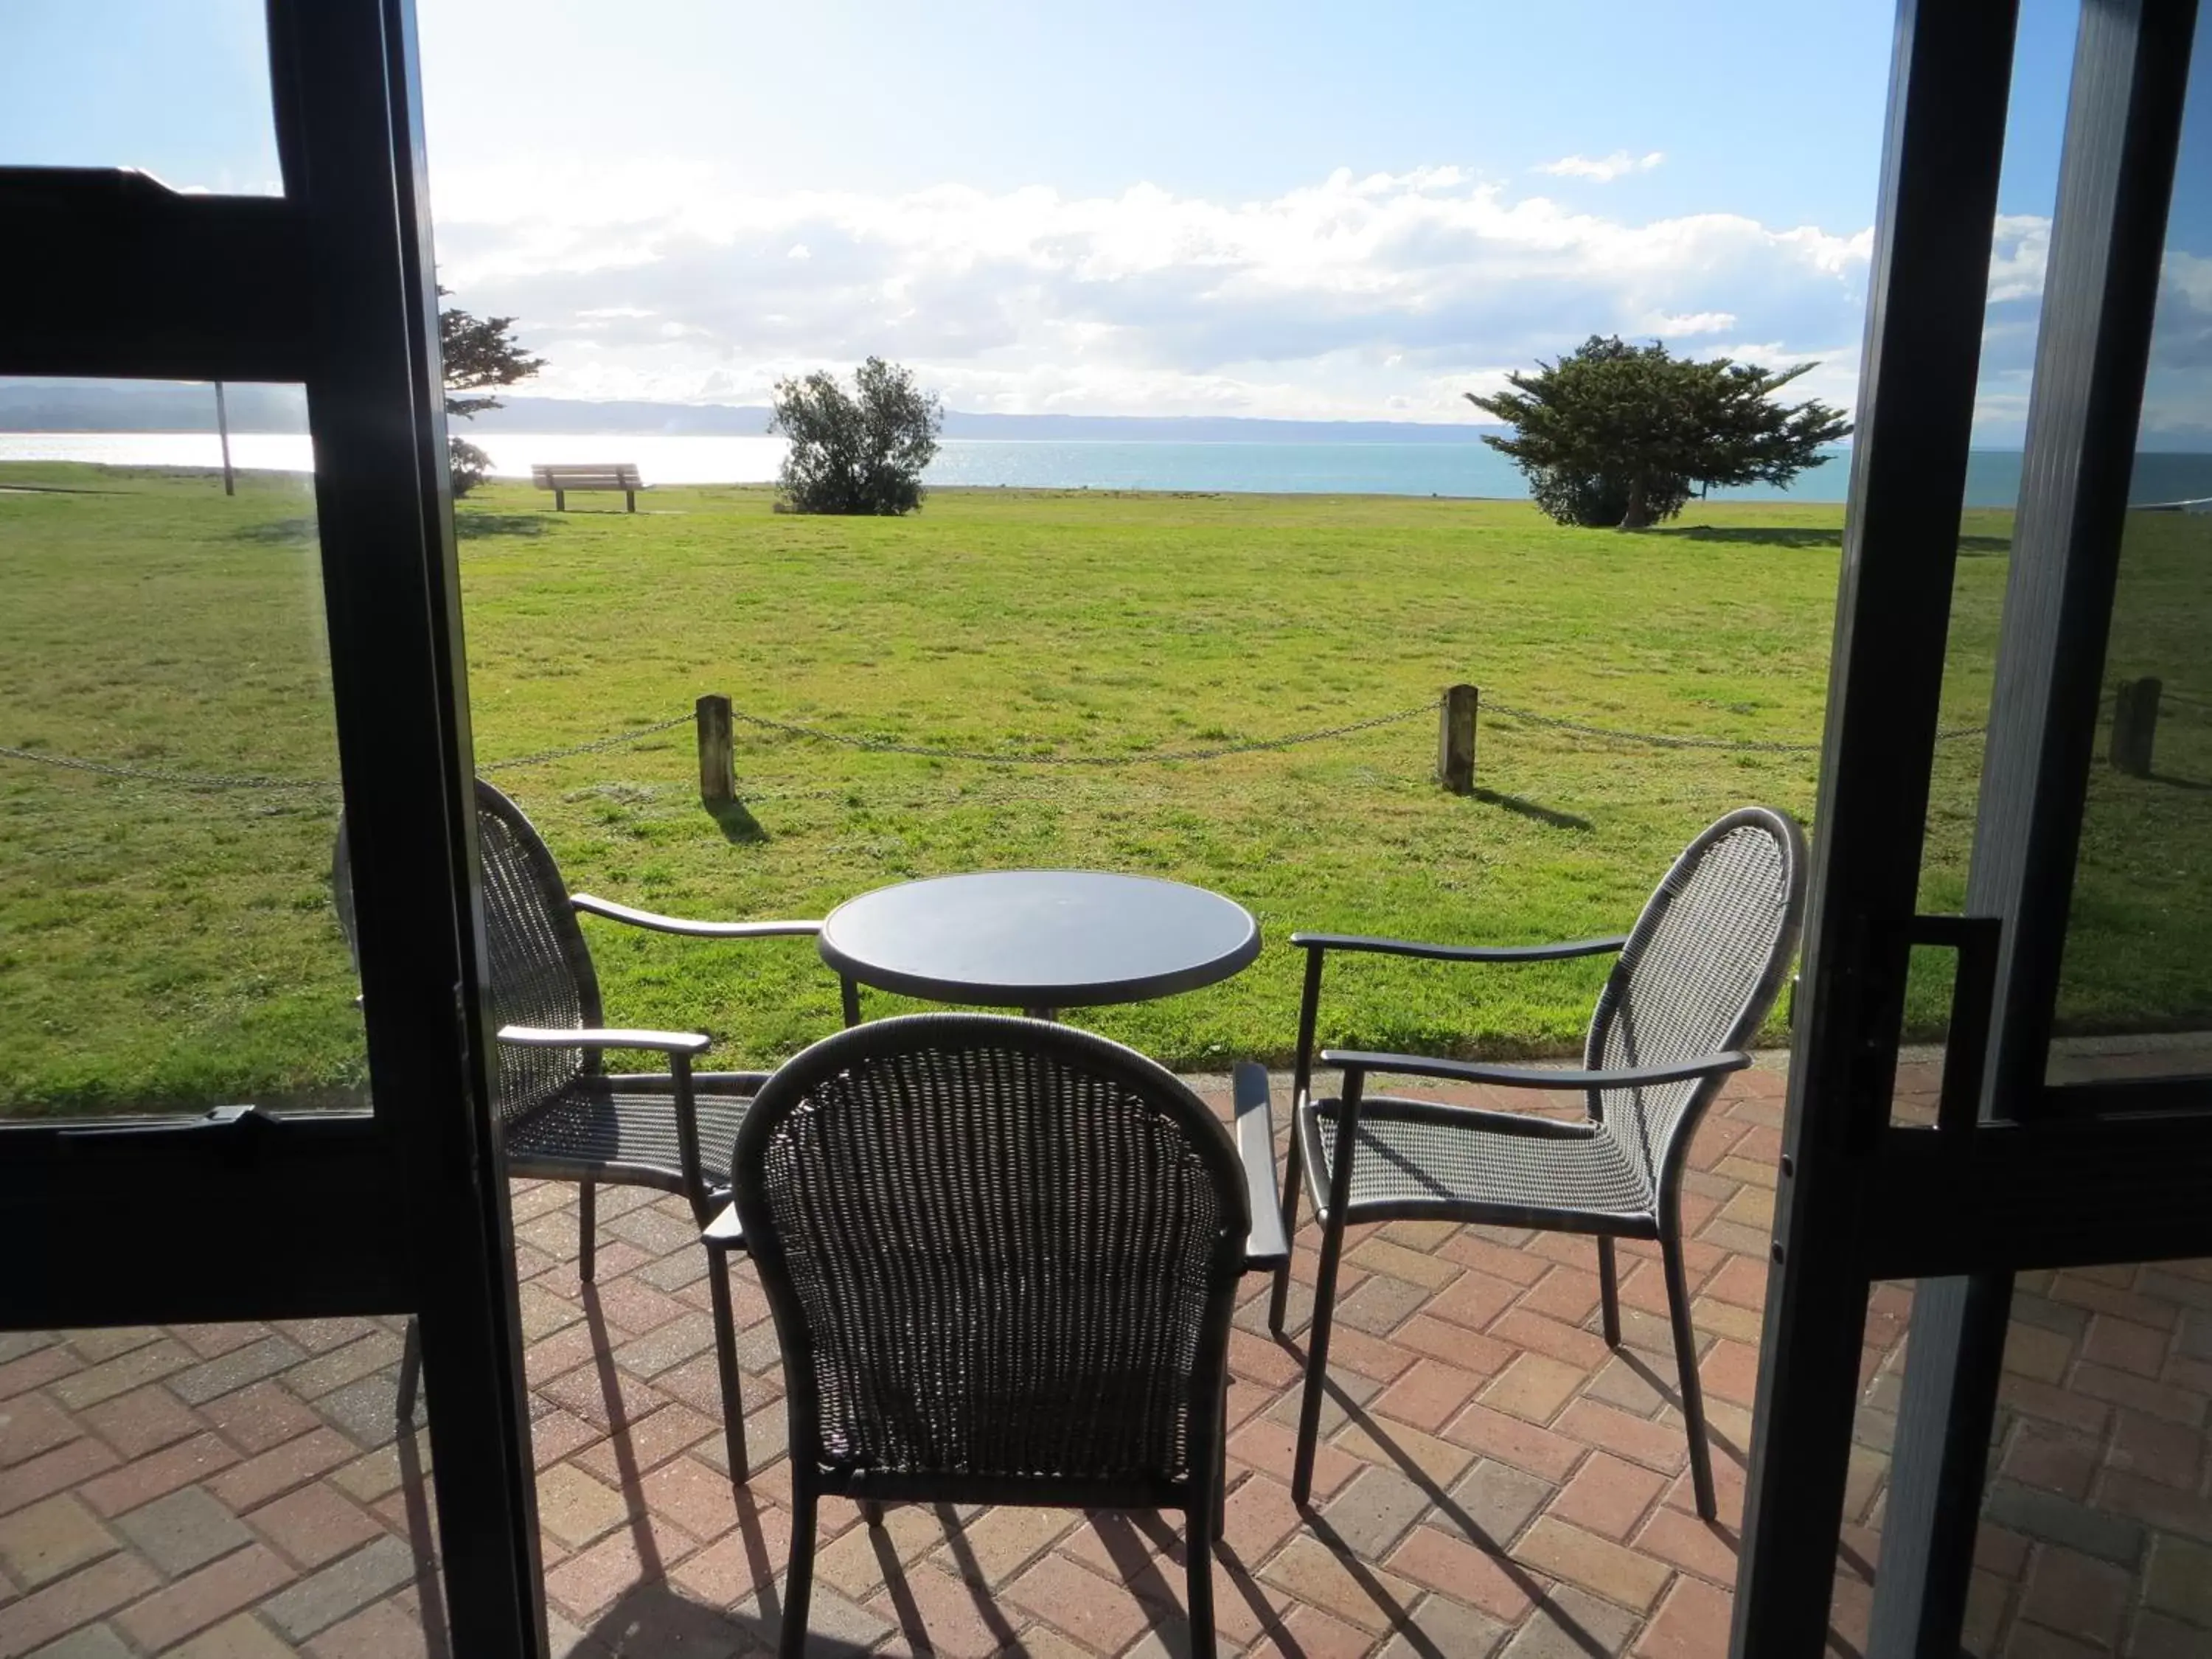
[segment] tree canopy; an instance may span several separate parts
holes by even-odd
[[[1560,524],[1642,528],[1674,515],[1700,487],[1788,483],[1803,470],[1826,463],[1820,448],[1849,434],[1852,427],[1838,412],[1814,400],[1789,406],[1771,401],[1772,395],[1817,365],[1809,362],[1778,371],[1718,357],[1707,362],[1672,356],[1660,343],[1632,347],[1616,337],[1591,337],[1577,350],[1530,373],[1508,375],[1510,390],[1487,398],[1465,393],[1472,404],[1516,428],[1510,438],[1486,434],[1483,441],[1516,461],[1540,508]]]
[[[920,507],[925,493],[920,476],[936,453],[943,409],[936,395],[922,392],[909,370],[872,356],[856,370],[851,394],[827,371],[777,382],[769,431],[784,434],[790,443],[779,475],[779,486],[788,510],[807,514],[899,514]]]
[[[477,318],[458,307],[441,310],[439,319],[446,413],[449,419],[472,419],[476,415],[502,405],[495,397],[460,395],[516,383],[534,374],[544,366],[544,360],[526,354],[513,336],[514,317]],[[482,482],[490,471],[490,458],[478,447],[449,433],[449,461],[454,497],[460,498]]]

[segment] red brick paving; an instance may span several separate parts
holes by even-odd
[[[1223,1650],[1312,1659],[1536,1659],[1551,1653],[1687,1659],[1725,1651],[1779,1120],[1780,1073],[1762,1068],[1739,1077],[1696,1137],[1685,1211],[1723,1524],[1694,1516],[1657,1262],[1649,1246],[1622,1246],[1624,1350],[1598,1335],[1594,1252],[1586,1239],[1403,1222],[1357,1234],[1346,1260],[1333,1399],[1308,1516],[1287,1493],[1303,1346],[1267,1333],[1264,1284],[1249,1286],[1232,1346],[1228,1524],[1214,1573]],[[19,1659],[73,1634],[67,1653],[446,1656],[420,1598],[437,1584],[420,1436],[390,1425],[396,1325],[355,1320],[0,1338],[0,1659]],[[756,1283],[740,1265],[735,1289],[756,1475],[741,1498],[726,1483],[703,1280],[679,1201],[604,1193],[598,1286],[578,1287],[573,1191],[524,1183],[515,1194],[549,1609],[556,1650],[586,1659],[756,1653],[772,1643],[790,1525],[775,1346]],[[2172,1263],[2021,1276],[1968,1625],[1968,1651],[1996,1656],[2212,1652],[2212,1264]],[[1170,1518],[1001,1510],[894,1510],[879,1534],[835,1502],[823,1510],[814,1628],[824,1640],[884,1652],[1151,1658],[1185,1651],[1180,1529]],[[1878,1285],[1872,1299],[1831,1650],[1856,1656],[1863,1643],[1910,1307],[1909,1286]],[[1311,1285],[1315,1238],[1303,1232],[1293,1277]]]

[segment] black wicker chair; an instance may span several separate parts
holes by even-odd
[[[825,1038],[785,1065],[759,1091],[734,1149],[732,1207],[709,1231],[709,1242],[747,1239],[773,1310],[785,1361],[794,1515],[780,1650],[787,1656],[805,1650],[819,1497],[851,1495],[876,1524],[884,1502],[923,1501],[1183,1510],[1193,1655],[1212,1654],[1212,1546],[1219,1531],[1227,1342],[1237,1277],[1287,1261],[1278,1224],[1266,1074],[1255,1065],[1237,1073],[1236,1141],[1185,1085],[1144,1056],[1100,1037],[1045,1022],[957,1013],[896,1018]]]
[[[518,806],[489,782],[476,782],[490,1015],[499,1036],[496,1109],[507,1166],[511,1175],[580,1183],[580,1278],[594,1278],[596,1185],[639,1185],[685,1195],[702,1228],[728,1197],[721,1179],[749,1104],[765,1073],[693,1073],[690,1062],[712,1043],[706,1034],[608,1028],[579,913],[654,930],[711,940],[818,934],[818,921],[710,922],[659,915],[567,890],[550,849]],[[710,1281],[732,1478],[745,1476],[742,1406],[727,1278],[715,1261]],[[332,866],[337,916],[350,948],[356,935],[347,833],[342,820]],[[606,1074],[600,1058],[609,1049],[658,1050],[670,1058],[665,1073]],[[418,1331],[410,1322],[400,1381],[398,1414],[411,1419],[419,1365]]]
[[[1678,859],[1627,935],[1556,945],[1469,948],[1310,933],[1292,936],[1308,952],[1294,1085],[1294,1122],[1284,1196],[1284,1231],[1293,1231],[1302,1172],[1323,1233],[1292,1490],[1301,1505],[1310,1494],[1344,1229],[1349,1224],[1411,1218],[1596,1234],[1605,1340],[1620,1343],[1614,1237],[1656,1239],[1663,1261],[1697,1507],[1710,1520],[1716,1507],[1680,1230],[1679,1191],[1690,1134],[1726,1074],[1751,1064],[1741,1049],[1769,1012],[1796,945],[1804,908],[1805,843],[1794,821],[1778,811],[1748,807],[1727,815],[1700,835]],[[1363,1052],[1322,1051],[1321,1064],[1344,1073],[1340,1098],[1312,1098],[1313,1043],[1323,961],[1331,951],[1376,952],[1457,962],[1521,963],[1619,952],[1589,1024],[1583,1070],[1555,1070]],[[1363,1093],[1373,1072],[1585,1094],[1589,1116],[1580,1122]],[[1289,1282],[1287,1263],[1274,1284],[1270,1324],[1282,1334]]]

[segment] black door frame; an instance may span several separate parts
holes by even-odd
[[[2212,1094],[2200,1079],[2052,1089],[2043,1080],[2196,11],[2195,0],[2084,0],[1966,918],[1917,917],[1915,904],[2013,53],[2014,6],[1902,0],[1899,15],[1815,848],[1815,889],[1786,1117],[1732,1643],[1737,1658],[1820,1654],[1825,1642],[1869,1290],[1875,1279],[1917,1279],[1907,1378],[1876,1586],[1869,1659],[1957,1654],[2014,1269],[2179,1256],[2212,1249]],[[1908,952],[1915,942],[1959,946],[1961,969],[1939,1121],[1932,1130],[1890,1124]]]
[[[16,238],[0,309],[0,370],[12,374],[296,382],[307,386],[335,713],[359,907],[359,950],[374,1113],[218,1115],[204,1120],[20,1124],[0,1130],[0,1259],[39,1268],[10,1275],[0,1327],[40,1328],[178,1321],[412,1313],[421,1319],[447,1613],[455,1653],[537,1659],[547,1648],[507,1194],[494,1134],[478,964],[483,958],[464,657],[437,355],[436,312],[412,0],[267,0],[269,47],[284,196],[277,199],[175,195],[142,174],[108,170],[0,168],[0,211]]]

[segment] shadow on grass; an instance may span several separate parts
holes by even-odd
[[[1840,550],[1843,531],[1799,526],[1692,526],[1654,528],[1639,533],[1709,544],[1772,546],[1777,548]],[[1960,535],[1956,544],[1961,556],[1983,556],[2009,553],[2012,541],[2008,536]]]
[[[317,521],[312,517],[287,517],[241,526],[233,532],[233,539],[266,545],[290,545],[315,543],[318,533]]]
[[[1588,831],[1595,828],[1591,821],[1582,817],[1547,807],[1521,797],[1504,793],[1478,787],[1471,792],[1471,799],[1558,829]]]
[[[455,532],[458,539],[467,540],[501,537],[535,538],[546,534],[546,524],[542,515],[471,513],[455,514]]]
[[[1796,526],[1694,526],[1650,528],[1641,534],[1711,544],[1762,545],[1793,549],[1840,549],[1842,531]]]
[[[741,801],[732,800],[726,802],[705,802],[705,809],[714,820],[726,840],[734,844],[750,845],[764,843],[769,839],[768,833]]]

